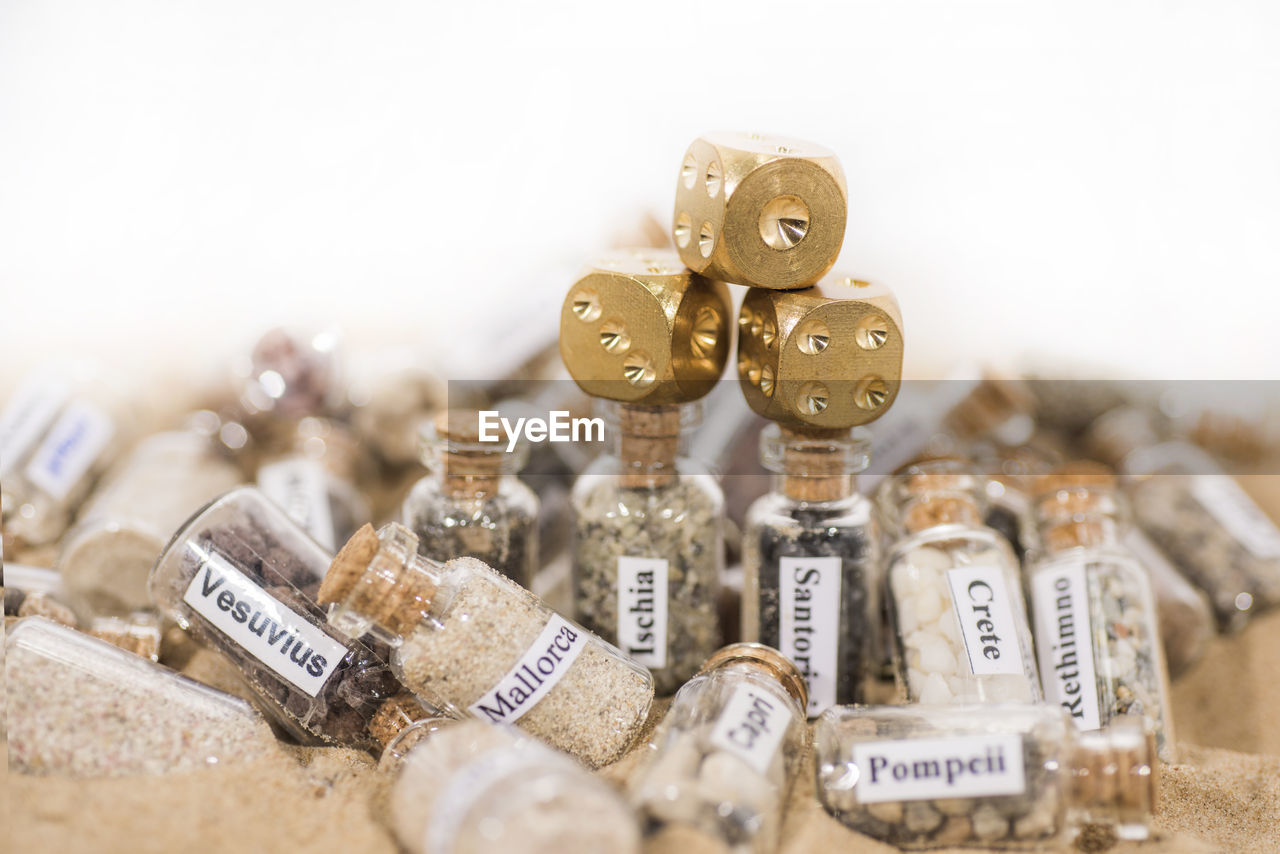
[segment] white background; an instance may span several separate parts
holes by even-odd
[[[841,267],[895,288],[907,320],[909,372],[931,374],[962,358],[1167,378],[1276,377],[1280,357],[1280,4],[1264,2],[887,3],[643,3],[630,12],[608,3],[568,4],[79,0],[0,5],[0,331],[4,345],[0,387],[50,353],[97,354],[122,371],[222,358],[271,321],[338,321],[354,350],[377,344],[430,353],[500,350],[515,296],[543,306],[526,317],[553,324],[575,264],[645,211],[667,221],[683,148],[704,129],[752,129],[812,139],[836,150],[847,171],[851,208]]]

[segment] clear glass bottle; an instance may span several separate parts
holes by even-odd
[[[330,419],[307,417],[298,421],[289,437],[277,451],[265,455],[257,470],[256,482],[260,490],[279,505],[321,545],[332,552],[370,518],[369,505],[356,487],[365,460],[352,434],[342,425]]]
[[[923,703],[1028,702],[1042,698],[1016,558],[1004,537],[982,524],[984,481],[960,460],[937,459],[911,464],[881,485],[877,495],[878,508],[895,542],[887,556],[887,601],[899,693],[906,701]]]
[[[532,594],[474,558],[456,558],[443,565],[420,555],[415,534],[396,522],[376,532],[367,525],[346,544],[332,563],[319,594],[321,604],[331,605],[329,620],[338,630],[354,638],[370,632],[391,646],[391,666],[406,688],[446,714],[512,724],[595,767],[617,760],[637,736],[645,721],[654,694],[651,676],[613,647],[551,611]]]
[[[241,482],[241,475],[235,466],[217,454],[208,437],[189,431],[159,433],[145,439],[114,467],[81,513],[75,527],[63,538],[55,566],[61,573],[72,605],[91,614],[126,614],[152,605],[147,590],[147,577],[174,530],[205,503]]]
[[[1035,506],[1041,541],[1040,552],[1028,568],[1027,581],[1033,605],[1036,642],[1047,699],[1064,707],[1084,731],[1107,725],[1119,715],[1146,715],[1152,719],[1160,758],[1172,761],[1174,746],[1167,677],[1154,598],[1146,570],[1121,541],[1127,519],[1113,476],[1097,463],[1073,463],[1056,469],[1041,481]]]
[[[78,615],[65,603],[66,598],[60,574],[53,570],[5,562],[0,567],[0,581],[3,585],[3,604],[5,617],[42,616],[64,625],[75,627],[79,625]]]
[[[631,777],[630,798],[646,822],[651,846],[665,850],[681,847],[760,854],[777,850],[786,798],[799,769],[807,740],[805,679],[799,669],[778,651],[760,644],[740,643],[721,648],[706,663],[702,671],[679,690],[664,720],[655,731],[645,765]]]
[[[870,442],[866,430],[836,431],[829,434],[801,434],[770,424],[761,435],[761,461],[774,475],[774,490],[757,500],[748,511],[743,532],[742,637],[775,647],[795,663],[808,681],[808,715],[815,717],[831,705],[865,701],[865,682],[873,667],[880,616],[880,535],[870,501],[856,491],[856,473],[867,468]]]
[[[640,834],[635,816],[621,796],[602,778],[595,776],[569,758],[508,726],[494,726],[476,720],[458,721],[435,718],[412,723],[413,745],[400,757],[388,800],[389,823],[402,848],[411,854],[492,854],[497,851],[513,854],[560,854],[564,852],[597,852],[601,854],[639,854]]]
[[[26,773],[82,777],[172,773],[190,771],[216,764],[242,763],[259,759],[277,748],[277,741],[261,715],[244,701],[215,690],[98,639],[39,617],[20,619],[7,634],[4,660],[7,696],[7,730],[10,768]]]
[[[149,584],[150,593],[161,611],[206,646],[216,650],[237,666],[264,708],[301,742],[374,747],[367,723],[383,701],[401,689],[387,665],[358,639],[364,632],[344,636],[326,622],[325,612],[316,603],[316,596],[332,556],[295,524],[280,508],[254,487],[240,487],[208,504],[177,531],[155,565]]]
[[[838,707],[822,715],[815,733],[817,797],[830,814],[853,830],[905,849],[968,847],[1040,850],[1068,843],[1085,823],[1109,826],[1119,839],[1147,839],[1155,805],[1158,770],[1147,720],[1137,717],[1117,720],[1104,731],[1080,732],[1060,708],[1041,704],[998,704],[976,706]]]
[[[1163,440],[1152,416],[1142,409],[1123,407],[1107,413],[1094,424],[1086,438],[1091,449],[1122,475],[1136,522],[1189,580],[1208,593],[1220,626],[1227,630],[1239,629],[1257,612],[1280,604],[1280,530],[1208,454],[1188,442]]]
[[[659,694],[672,694],[720,644],[717,602],[723,559],[723,495],[712,473],[682,454],[688,435],[700,418],[700,404],[642,406],[602,401],[608,447],[579,477],[570,496],[574,516],[573,567],[575,614],[584,626],[614,644],[652,672]]]
[[[422,461],[431,472],[414,485],[402,505],[401,521],[417,535],[422,555],[442,562],[460,556],[473,557],[491,566],[525,588],[531,587],[538,565],[538,522],[539,504],[537,495],[516,476],[527,457],[527,446],[520,443],[509,453],[507,435],[500,429],[485,430],[498,438],[493,441],[481,441],[479,414],[474,410],[449,410],[441,414],[423,430]]]
[[[75,513],[117,451],[119,445],[115,420],[102,408],[80,397],[74,397],[71,380],[39,373],[13,394],[0,414],[0,500],[4,535],[13,543],[32,548],[54,542],[65,532]]]

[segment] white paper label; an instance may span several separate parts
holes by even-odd
[[[1069,564],[1061,567],[1049,567],[1034,573],[1030,582],[1040,672],[1047,701],[1059,703],[1069,712],[1077,726],[1084,731],[1100,728],[1100,712],[1092,644],[1092,631],[1087,588],[1086,567],[1082,564]]]
[[[740,758],[761,774],[766,774],[790,722],[790,711],[782,700],[761,689],[747,685],[740,685],[734,691],[721,712],[709,736],[711,744]]]
[[[1021,737],[1015,734],[992,734],[941,738],[925,738],[855,743],[853,750],[853,760],[860,772],[855,791],[857,802],[865,804],[929,799],[972,798],[1022,794],[1026,789]]]
[[[995,566],[966,566],[948,570],[946,574],[965,645],[971,673],[975,675],[1024,674],[1024,670],[1011,595],[1005,583],[1003,571]]]
[[[1268,559],[1280,557],[1280,531],[1267,515],[1262,511],[1234,479],[1227,475],[1195,475],[1191,477],[1193,496],[1207,511],[1257,558]]]
[[[294,457],[265,465],[258,470],[257,484],[264,493],[315,540],[331,552],[335,550],[333,523],[329,500],[327,474],[318,462]]]
[[[469,707],[469,711],[478,718],[494,723],[514,723],[541,700],[558,682],[570,668],[587,643],[588,633],[554,613],[534,643],[500,681]]]
[[[349,650],[309,621],[267,593],[218,554],[210,552],[186,590],[183,600],[227,637],[294,686],[312,697],[316,697]]]
[[[779,567],[780,620],[779,633],[779,650],[797,666],[806,679],[808,687],[808,716],[813,717],[835,704],[838,666],[840,607],[842,591],[841,558],[834,556],[817,557],[781,557]]]
[[[664,668],[667,662],[668,584],[668,561],[664,559],[620,556],[617,565],[617,630],[618,646],[638,663],[649,668]]]
[[[35,443],[53,421],[68,398],[69,390],[65,382],[42,376],[32,378],[17,389],[0,414],[0,479],[8,475],[25,457]]]
[[[106,414],[92,405],[76,402],[67,407],[47,434],[33,455],[25,470],[25,477],[30,483],[58,500],[62,499],[85,474],[103,451],[114,433],[114,424]]]

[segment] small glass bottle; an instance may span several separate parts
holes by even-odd
[[[887,557],[888,608],[899,693],[906,701],[930,704],[989,702],[1031,702],[1042,698],[1016,558],[1004,537],[982,524],[983,478],[974,476],[960,460],[936,459],[911,464],[881,485],[877,497],[878,507],[895,541]]]
[[[723,495],[712,473],[681,454],[688,435],[700,418],[700,404],[636,405],[602,401],[609,447],[579,476],[571,495],[575,526],[573,572],[576,617],[587,627],[652,671],[659,694],[672,694],[721,643],[716,605],[723,562]]]
[[[391,645],[391,666],[406,688],[446,714],[514,725],[597,768],[618,758],[635,739],[646,720],[654,692],[651,676],[613,647],[551,611],[532,594],[474,558],[457,558],[444,565],[419,555],[416,536],[401,524],[393,523],[376,532],[366,525],[341,549],[325,577],[319,601],[331,605],[329,623],[351,638],[369,633]]]
[[[73,628],[79,625],[78,615],[65,604],[65,594],[60,574],[52,570],[4,562],[0,570],[0,581],[3,585],[3,604],[5,617],[18,617],[41,616]]]
[[[817,797],[829,813],[851,829],[907,850],[957,846],[1010,849],[1058,847],[1069,842],[1086,823],[1110,827],[1119,839],[1147,839],[1156,802],[1157,768],[1148,722],[1139,717],[1118,719],[1105,731],[1079,732],[1060,708],[1046,705],[999,704],[945,707],[843,707],[830,709],[819,721],[815,735]]]
[[[1280,530],[1227,473],[1205,452],[1187,442],[1163,440],[1149,412],[1124,406],[1105,415],[1096,422],[1086,438],[1091,449],[1122,475],[1136,522],[1183,574],[1208,594],[1221,628],[1238,630],[1257,612],[1280,604]]]
[[[808,716],[815,717],[832,704],[863,702],[879,626],[880,580],[879,528],[872,514],[871,502],[855,490],[856,473],[868,466],[870,441],[864,429],[834,431],[828,434],[799,433],[771,424],[761,435],[761,461],[774,475],[774,490],[756,501],[747,513],[743,534],[744,588],[742,602],[743,638],[774,646],[795,663],[808,681]]]
[[[241,482],[238,469],[217,454],[208,437],[189,431],[157,433],[138,444],[108,475],[61,544],[56,563],[73,606],[98,615],[123,614],[152,606],[147,590],[147,576],[174,531],[202,505]]]
[[[7,697],[7,730],[10,767],[25,773],[82,777],[172,773],[196,770],[214,764],[246,763],[278,749],[276,739],[260,714],[244,701],[215,690],[98,639],[39,617],[20,619],[7,634],[4,659]]]
[[[564,852],[594,852],[598,854],[639,854],[641,838],[634,813],[610,785],[565,756],[507,726],[494,726],[476,720],[458,721],[430,717],[413,723],[401,736],[412,735],[412,745],[398,759],[388,801],[389,825],[403,849],[411,854],[560,854]],[[403,745],[394,741],[387,749],[398,753]]]
[[[363,461],[361,451],[351,433],[339,423],[326,418],[308,417],[300,420],[277,452],[265,454],[257,470],[256,480],[260,490],[284,509],[304,530],[329,551],[333,551],[370,519],[369,505],[356,487]]]
[[[103,409],[85,399],[67,397],[72,392],[68,383],[38,375],[16,391],[0,415],[0,507],[3,515],[3,533],[12,542],[31,547],[53,543],[65,532],[74,515],[118,448],[116,421]]]
[[[1082,730],[1105,726],[1118,716],[1144,714],[1152,719],[1160,758],[1172,761],[1174,747],[1168,685],[1154,598],[1146,570],[1121,541],[1126,522],[1123,504],[1112,475],[1097,463],[1072,463],[1058,468],[1041,480],[1035,506],[1041,541],[1040,551],[1028,569],[1027,580],[1034,611],[1035,636],[1047,699],[1064,707]]]
[[[648,755],[645,766],[631,778],[631,799],[645,820],[652,847],[666,849],[678,841],[682,847],[761,854],[777,849],[786,798],[799,769],[807,739],[805,678],[797,667],[778,651],[760,644],[742,643],[724,647],[709,658],[701,672],[681,688],[652,739],[653,752]]]
[[[373,747],[367,723],[383,700],[401,689],[386,664],[357,639],[362,633],[344,636],[327,624],[325,612],[316,603],[316,595],[332,557],[255,487],[239,487],[206,506],[177,531],[154,567],[148,587],[158,607],[204,645],[216,650],[237,666],[265,709],[301,742]]]
[[[521,442],[510,452],[505,431],[481,424],[476,410],[448,410],[424,427],[422,460],[431,472],[415,484],[402,505],[402,522],[418,536],[420,553],[439,562],[462,556],[473,557],[491,566],[525,588],[531,587],[538,564],[538,496],[516,476],[527,456],[527,447]],[[494,440],[480,440],[491,433]]]

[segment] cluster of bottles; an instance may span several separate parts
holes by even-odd
[[[570,492],[572,597],[562,609],[537,596],[548,512],[518,476],[529,452],[473,408],[437,409],[418,437],[428,476],[409,484],[393,520],[375,529],[364,490],[375,462],[404,459],[404,392],[379,417],[353,410],[330,337],[271,332],[255,347],[232,398],[194,413],[176,429],[131,443],[85,386],[42,378],[16,394],[0,418],[5,535],[28,551],[54,547],[53,570],[8,566],[5,594],[9,748],[18,771],[83,775],[161,773],[252,758],[277,747],[271,725],[301,744],[364,747],[395,777],[388,819],[406,850],[637,850],[645,840],[762,852],[774,849],[815,717],[814,767],[818,801],[849,828],[903,847],[1044,845],[1097,822],[1130,839],[1147,834],[1158,766],[1174,752],[1166,665],[1189,667],[1215,628],[1232,629],[1280,599],[1280,533],[1204,453],[1172,440],[1145,411],[1123,406],[1068,430],[1017,380],[947,384],[896,408],[903,351],[902,319],[888,290],[830,271],[841,248],[848,199],[835,156],[806,142],[719,134],[695,141],[680,170],[672,234],[677,249],[621,251],[596,262],[568,290],[558,348],[578,387],[600,402],[609,447],[579,475]],[[725,281],[748,287],[738,314],[738,375],[746,404],[770,422],[759,434],[759,458],[774,480],[726,543],[725,495],[711,470],[688,456],[702,401],[728,363],[732,307]],[[219,655],[243,677],[254,706],[162,667],[161,618]],[[644,733],[655,695],[675,696],[621,794],[591,771],[619,760]],[[876,444],[893,475],[871,474],[871,422],[883,416]],[[726,554],[741,554],[741,584],[726,584]],[[870,706],[892,679],[899,704]],[[1112,467],[1072,460],[1086,450]]]

